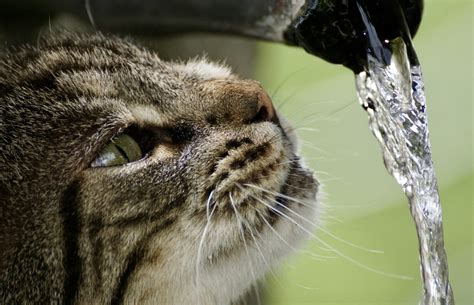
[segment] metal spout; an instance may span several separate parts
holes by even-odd
[[[222,33],[280,42],[284,42],[284,33],[288,27],[299,14],[300,9],[305,5],[305,0],[158,0],[145,0],[141,1],[133,0],[47,0],[37,1],[33,0],[20,2],[13,0],[3,0],[0,4],[0,17],[7,18],[12,15],[26,20],[32,14],[49,18],[58,13],[67,13],[91,21],[98,30],[151,36],[180,33],[199,32]]]
[[[285,34],[285,41],[303,47],[307,52],[333,63],[342,64],[357,73],[363,70],[367,65],[367,53],[373,51],[374,47],[369,39],[369,32],[373,32],[383,41],[390,41],[401,36],[407,44],[411,44],[411,36],[415,35],[420,24],[423,10],[423,0],[309,0],[301,15],[290,26]],[[383,50],[385,46],[376,47],[381,54],[376,55],[384,57]],[[417,61],[414,52],[410,56],[413,62]],[[385,62],[388,58],[380,58]]]
[[[365,27],[357,10],[357,5],[363,3],[379,31],[383,32],[382,38],[390,39],[397,35],[405,25],[400,20],[405,20],[411,35],[415,34],[420,23],[423,7],[423,0],[175,0],[171,1],[165,0],[103,0],[99,1],[89,0],[58,0],[26,1],[4,0],[0,5],[0,17],[4,19],[10,17],[30,19],[33,11],[36,16],[52,17],[57,13],[69,13],[92,21],[98,30],[154,36],[159,35],[189,32],[205,32],[231,34],[284,43],[301,47],[310,53],[333,63],[342,64],[357,72],[363,69],[367,52],[366,48]],[[398,12],[392,7],[401,7],[402,12]]]

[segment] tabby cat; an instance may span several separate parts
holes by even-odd
[[[256,81],[239,79],[226,68],[203,59],[186,62],[164,62],[155,54],[136,46],[129,41],[101,35],[76,35],[68,34],[40,40],[37,45],[12,50],[0,58],[0,304],[106,304],[221,305],[234,304],[301,242],[312,228],[288,210],[313,218],[317,213],[316,197],[318,185],[311,172],[303,166],[297,154],[296,141],[292,128],[275,110],[268,95]]]

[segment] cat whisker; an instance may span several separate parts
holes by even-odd
[[[371,249],[356,245],[337,236],[333,234],[327,230],[311,221],[291,209],[285,205],[282,204],[272,198],[269,197],[269,196],[263,195],[268,199],[272,201],[288,211],[292,213],[296,216],[300,218],[309,224],[317,228],[326,234],[334,239],[353,247],[367,252],[372,253],[382,254],[383,252],[382,250]],[[278,192],[273,192],[260,187],[254,186],[250,184],[244,184],[247,186],[254,187],[261,190],[274,196],[279,196],[286,199],[294,201],[298,203],[303,204],[300,200],[296,200],[292,197],[286,196]],[[307,206],[306,202],[304,205]]]
[[[288,241],[283,238],[280,233],[274,229],[272,225],[266,220],[266,218],[258,209],[254,208],[256,212],[259,216],[265,223],[270,230],[287,246],[294,252],[295,252],[299,251],[294,247],[288,243]],[[327,256],[314,254],[309,251],[302,251],[302,253],[306,254],[309,256],[318,260],[324,261],[324,259],[329,258],[337,258],[333,256]],[[254,197],[253,195],[250,196]]]
[[[209,195],[208,199],[206,203],[206,213],[208,221],[209,221],[210,217],[210,203],[212,199],[213,195],[215,191],[216,190],[212,190]]]
[[[298,120],[298,123],[293,126],[298,128],[302,127],[306,127],[314,125],[317,122],[339,122],[339,119],[335,118],[332,118],[320,115],[315,115],[311,117],[308,116],[302,119]]]
[[[342,220],[337,217],[333,216],[325,215],[324,218],[330,220],[332,220],[336,222],[341,224],[344,223]],[[383,251],[382,252],[383,254]]]
[[[299,122],[304,122],[306,120],[314,118],[322,117],[323,114],[321,110],[317,110],[311,113],[307,114],[300,119]],[[326,101],[326,103],[330,103],[330,101]]]
[[[300,90],[293,90],[288,96],[284,98],[284,100],[280,103],[278,103],[277,108],[280,111],[282,111],[284,106],[293,98],[294,98],[299,91]]]
[[[342,177],[334,177],[330,178],[324,179],[319,179],[320,182],[325,184],[327,182],[338,181],[342,181],[345,179]]]
[[[271,274],[276,281],[277,281],[282,288],[283,286],[279,280],[278,281],[278,276],[275,274],[271,265],[272,264],[269,264],[262,251],[256,237],[255,236],[251,227],[249,226],[248,225],[249,231],[256,247],[261,256],[264,263],[267,269]],[[259,212],[257,211],[259,210],[255,209],[256,212]]]
[[[271,138],[266,141],[269,144],[273,144],[277,142],[277,141],[281,139],[282,135],[283,134],[276,133],[276,134],[270,137]]]
[[[322,153],[327,155],[331,154],[329,152],[319,147],[318,147],[312,143],[308,141],[302,140],[301,139],[302,146],[310,149],[319,153]]]
[[[311,205],[310,205],[307,203],[297,199],[290,196],[285,195],[278,192],[271,191],[266,189],[252,184],[247,183],[243,186],[251,187],[262,191],[273,195],[275,196],[279,196],[285,199],[290,200],[294,202],[298,203],[306,207],[311,208],[315,208]]]
[[[320,238],[316,236],[308,230],[294,220],[288,215],[283,212],[276,209],[268,203],[267,203],[261,199],[253,195],[249,195],[252,197],[266,206],[266,207],[275,212],[284,218],[290,221],[294,224],[299,228],[308,234],[312,237],[317,241],[320,241]],[[326,247],[328,248],[322,248],[322,250],[324,250],[334,252],[331,247]],[[326,243],[320,242],[324,245]]]
[[[270,224],[258,209],[254,208],[256,212],[260,217],[266,224],[277,237],[287,246],[292,250],[296,252],[297,250],[286,241]],[[249,196],[253,197],[255,196],[251,195]],[[243,189],[242,186],[241,189]]]
[[[306,222],[312,226],[316,227],[319,231],[321,231],[332,238],[338,241],[357,249],[365,251],[370,253],[383,254],[384,252],[380,250],[365,248],[367,247],[360,246],[352,243],[333,234],[327,230],[311,221],[305,217],[296,212],[290,208],[282,204],[270,197],[264,195],[265,197],[283,208],[299,218]]]
[[[195,271],[196,275],[196,282],[195,280],[196,287],[199,283],[200,277],[200,264],[202,259],[202,255],[204,243],[204,241],[210,228],[211,224],[211,218],[217,206],[217,204],[215,204],[213,208],[209,211],[210,202],[214,193],[214,190],[210,193],[206,206],[207,222],[203,230],[199,244],[196,259]]]
[[[250,270],[251,273],[254,280],[256,280],[257,279],[253,271],[254,267],[252,263],[250,255],[246,241],[243,230],[243,224],[244,224],[240,214],[237,209],[231,193],[229,193],[229,197],[231,205],[235,213],[238,227],[239,227],[241,239],[244,244],[244,246],[248,259]],[[255,284],[252,284],[253,288],[254,288],[257,299],[257,301],[258,305],[261,305],[260,295],[258,290]]]
[[[301,161],[301,159],[290,159],[292,160],[285,161],[278,163],[276,163],[276,165],[293,164],[291,163],[299,164]],[[304,158],[304,160],[319,160],[324,159],[321,157],[312,157],[308,158]]]
[[[350,209],[354,209],[365,208],[363,209],[369,208],[373,208],[377,207],[377,204],[376,203],[358,204],[339,204],[335,203],[331,205],[327,205],[328,210],[329,209],[338,210],[344,209],[343,210]]]
[[[292,130],[299,131],[305,131],[316,132],[320,132],[320,129],[308,127],[302,126],[300,127],[295,128]]]
[[[284,85],[293,77],[297,74],[307,69],[307,67],[303,67],[299,69],[294,71],[287,76],[278,84],[276,89],[275,90],[271,95],[271,99],[273,100]],[[280,107],[282,106],[281,104]]]
[[[290,184],[287,182],[283,185],[289,187],[293,189],[304,191],[307,191],[307,189],[300,187],[295,186]],[[290,175],[299,177],[298,176],[300,175],[292,174],[287,174]]]
[[[298,178],[305,177],[301,175],[302,174],[292,173],[287,173],[287,176],[292,176]]]
[[[348,256],[342,252],[333,247],[329,244],[301,225],[293,219],[272,206],[261,199],[257,197],[253,197],[257,200],[266,206],[273,211],[292,223],[300,229],[312,237],[321,244],[329,249],[340,257],[353,264],[361,268],[374,273],[387,277],[405,280],[413,280],[413,278],[411,277],[389,273],[370,267]]]
[[[268,204],[263,202],[261,199],[251,194],[248,194],[252,197],[258,201],[259,201],[272,210],[274,210],[274,207],[272,207]],[[317,247],[325,251],[331,252],[333,251],[329,248],[327,248],[319,246]],[[284,212],[280,211],[279,212],[284,216],[289,218],[289,215],[286,215]]]
[[[90,4],[90,0],[85,0],[85,7],[87,14],[88,17],[91,24],[94,29],[96,29],[96,26],[95,21],[93,17],[91,8]]]
[[[317,121],[328,121],[332,122],[337,121],[339,121],[333,118],[331,120],[331,117],[356,103],[352,99],[351,101],[336,109],[328,113],[323,113],[320,111],[316,111],[307,115],[306,115],[301,119],[298,120],[299,122],[305,124],[303,125],[298,125],[301,126],[308,125],[313,123]],[[327,102],[332,104],[332,100]]]

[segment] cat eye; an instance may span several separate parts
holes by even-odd
[[[132,137],[125,133],[122,133],[116,137],[111,140],[102,150],[99,154],[97,158],[91,163],[91,167],[107,167],[121,165],[140,160],[143,156],[142,151],[140,147],[136,141]]]

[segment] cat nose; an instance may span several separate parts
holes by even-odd
[[[215,102],[215,104],[209,108],[210,117],[214,118],[215,122],[230,123],[247,124],[267,122],[279,123],[276,112],[270,97],[258,82],[250,80],[213,80],[205,83],[204,91],[208,98],[211,95]]]
[[[272,122],[276,122],[276,117],[274,108],[271,99],[265,91],[261,87],[261,91],[257,93],[257,103],[256,112],[251,111],[247,115],[249,116],[248,121],[252,123],[255,123],[267,121]]]

